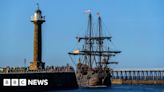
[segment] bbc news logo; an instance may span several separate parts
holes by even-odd
[[[34,85],[44,85],[44,86],[48,85],[48,79],[3,79],[3,86],[21,86]]]

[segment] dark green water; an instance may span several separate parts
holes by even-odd
[[[110,88],[81,88],[74,90],[66,90],[54,91],[50,91],[53,92],[164,92],[164,86],[149,85],[112,85],[112,87]]]

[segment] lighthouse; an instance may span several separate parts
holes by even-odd
[[[41,15],[43,14],[42,13],[40,9],[39,10],[39,6],[37,3],[37,8],[35,12],[34,13],[34,14],[31,18],[31,22],[33,22],[34,26],[34,40],[33,55],[33,60],[30,65],[29,69],[32,70],[38,70],[43,69],[45,68],[45,64],[46,63],[42,62],[42,25],[45,21],[45,17]]]

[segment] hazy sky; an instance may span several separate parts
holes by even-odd
[[[116,57],[112,58],[120,63],[117,65],[112,65],[113,68],[117,67],[122,68],[145,68],[164,68],[164,0],[38,0],[42,14],[46,16],[46,21],[43,25],[43,61],[48,65],[64,65],[67,63],[73,64],[70,59],[67,53],[75,48],[77,44],[75,37],[78,35],[82,35],[86,31],[87,23],[87,16],[84,11],[91,8],[93,16],[95,26],[97,21],[96,12],[100,12],[103,19],[103,24],[104,29],[108,31],[113,37],[114,48],[123,52]],[[34,0],[0,0],[0,67],[7,66],[22,66],[25,65],[23,61],[26,57],[28,65],[33,59],[33,23],[30,22],[30,18],[33,14],[36,9],[36,4]]]

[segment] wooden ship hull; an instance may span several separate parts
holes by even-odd
[[[100,73],[102,74],[96,73],[89,75],[83,75],[79,76],[79,74],[75,75],[77,76],[77,81],[79,86],[82,87],[110,87],[111,85],[111,76],[108,72],[108,74],[104,74]],[[101,76],[103,77],[98,77]]]
[[[103,69],[93,68],[95,69],[89,69],[87,67],[84,67],[82,66],[84,65],[79,63],[78,65],[80,66],[77,68],[76,76],[78,84],[80,87],[107,87],[111,86],[111,74],[109,68],[105,69],[101,70]],[[86,68],[87,68],[88,69],[84,69]]]

